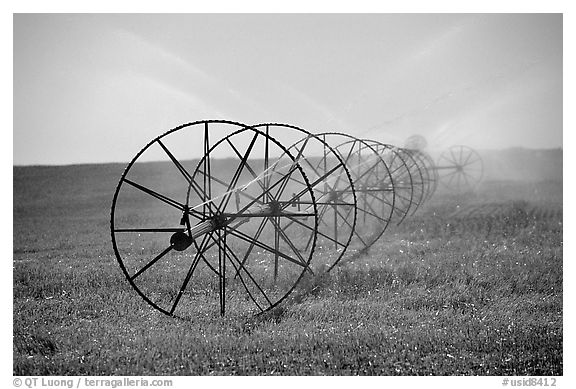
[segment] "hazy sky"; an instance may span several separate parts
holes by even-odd
[[[542,148],[562,147],[562,14],[184,14],[174,15],[52,14],[18,14],[14,18],[14,164],[60,164],[115,161],[127,161],[152,138],[180,124],[203,119],[226,119],[245,123],[282,122],[297,125],[314,132],[339,131],[400,145],[409,134],[423,134],[433,148],[441,149],[454,144],[464,144],[477,148],[525,147]]]

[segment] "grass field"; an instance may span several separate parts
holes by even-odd
[[[369,253],[323,277],[309,280],[281,308],[261,316],[240,314],[231,306],[223,319],[217,310],[186,320],[170,318],[152,309],[132,290],[122,275],[111,248],[109,228],[109,210],[112,194],[124,166],[111,164],[96,166],[42,167],[14,168],[13,343],[13,374],[18,375],[208,375],[212,374],[369,375],[563,375],[563,266],[562,181],[543,181],[535,183],[487,181],[475,195],[459,196],[439,192],[426,206],[397,227],[391,228]]]

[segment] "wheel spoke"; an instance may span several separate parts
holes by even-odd
[[[262,188],[264,190],[268,187],[269,181],[268,171],[269,167],[269,125],[266,125],[265,132],[266,137],[265,138],[264,164],[264,170],[265,174],[264,179],[264,184]],[[269,202],[270,200],[269,195],[268,193],[265,197],[265,202]]]
[[[257,181],[257,182],[263,191],[266,187],[266,185],[261,183],[259,177],[255,172],[249,165],[246,161],[245,167]],[[235,146],[233,144],[227,137],[226,141],[233,150],[238,157],[242,160],[242,156]],[[267,163],[267,158],[265,158],[265,165],[264,172],[266,172],[268,168]],[[267,175],[263,175],[265,176],[261,178],[265,180]],[[266,143],[268,142],[268,138],[266,138]]]
[[[249,199],[250,200],[255,200],[256,198],[246,193],[242,190],[232,190],[226,193],[227,194],[237,193]],[[227,187],[228,185],[229,184],[216,177],[212,176],[207,178],[223,186]],[[224,194],[214,198],[212,201],[219,198],[224,196]],[[263,202],[259,202],[260,204],[264,204]],[[204,174],[201,171],[200,174]]]
[[[165,232],[170,233],[181,232],[185,231],[185,229],[181,227],[177,227],[175,228],[122,228],[114,229],[114,232],[131,232],[138,233],[147,232],[145,233],[151,232],[149,233],[158,232]]]
[[[288,181],[284,178],[291,176],[291,174],[296,170],[292,168],[299,165],[299,161],[302,155],[303,150],[306,146],[308,142],[311,138],[310,134],[304,141],[304,143],[298,152],[296,157],[295,157],[291,167],[288,172],[286,176],[282,179],[283,183],[274,196],[275,199],[279,199],[281,194],[282,194],[286,186]],[[311,184],[310,188],[314,187]]]
[[[140,184],[134,182],[126,178],[123,178],[123,181],[151,196],[165,203],[182,211],[186,210],[186,206],[182,204],[177,201],[170,198]]]
[[[291,205],[297,199],[298,199],[306,193],[309,189],[309,188],[305,188],[291,199],[291,200],[285,203],[284,208],[285,208]],[[328,172],[322,176],[320,177],[311,184],[310,183],[310,188],[314,188],[319,183],[321,182],[334,171],[339,167],[337,167],[332,169]]]
[[[450,148],[449,150],[451,157],[452,157],[451,162],[457,165],[457,160],[455,154],[454,156],[453,148]]]
[[[230,234],[244,241],[249,243],[253,243],[260,248],[285,259],[293,263],[308,269],[308,265],[306,263],[302,263],[295,259],[288,256],[268,245],[258,241],[254,240],[249,236],[237,230],[228,230]]]
[[[394,177],[394,173],[400,169],[406,166],[402,165],[400,165],[398,166],[393,170],[389,172],[390,176]]]
[[[445,179],[451,176],[458,174],[460,172],[457,170],[455,170],[451,172],[444,175],[443,178]]]
[[[210,156],[209,153],[210,151],[209,140],[208,123],[205,123],[204,138],[204,163],[203,165],[204,169],[203,184],[203,189],[202,193],[204,194],[203,205],[203,213],[207,215],[207,208],[211,208],[210,201],[211,197],[211,181],[206,178],[211,176]]]
[[[247,163],[247,160],[252,150],[257,138],[260,133],[256,133],[252,139],[250,144],[241,160],[241,161],[236,171],[231,180],[225,193],[223,198],[218,207],[219,210],[224,210],[229,202],[231,195],[225,195],[234,187],[235,187],[241,175],[244,168]],[[228,137],[227,139],[228,143],[229,141]]]
[[[477,156],[473,156],[475,157],[470,161],[466,160],[468,161],[466,163],[462,165],[463,167],[475,164],[477,162],[481,161],[481,158]]]
[[[467,157],[465,161],[463,162],[463,166],[466,166],[467,165],[469,160],[474,156],[474,153],[473,152],[469,152]]]
[[[260,292],[268,302],[270,306],[274,305],[270,299],[266,294],[262,288],[256,281],[249,271],[245,267],[241,266],[237,269],[238,271],[243,270]],[[231,254],[234,258],[236,262],[240,263],[240,262],[237,257],[233,250],[232,250],[227,246],[228,250],[226,250],[226,254]]]
[[[387,224],[390,221],[387,219],[385,219],[377,215],[373,208],[367,203],[366,202],[367,207],[371,210],[369,211],[365,209],[364,209],[361,211],[383,222]]]
[[[346,157],[344,160],[345,165],[349,165],[348,162],[351,157],[352,157],[352,154],[356,145],[356,141],[352,141],[354,142],[349,142],[350,144],[350,148]],[[342,145],[341,145],[337,147],[337,149],[341,147]]]
[[[284,182],[288,176],[289,175],[286,175],[270,186],[255,198],[248,204],[241,209],[238,213],[242,213],[248,209],[268,193],[274,188]],[[293,163],[290,169],[289,174],[292,174],[297,169],[298,165]]]
[[[234,253],[226,243],[225,244],[226,249],[224,252],[225,256],[230,260],[230,262],[234,268],[236,273],[248,295],[250,298],[261,312],[265,311],[264,310],[257,301],[252,294],[246,284],[241,274],[240,273],[240,268],[236,266],[235,262],[230,255],[230,254],[235,257],[237,262],[239,262],[237,258]],[[268,298],[264,293],[262,290],[262,292],[267,300]],[[271,301],[270,304],[272,305]]]
[[[187,286],[199,262],[200,257],[203,257],[203,251],[205,247],[207,239],[210,234],[206,234],[203,239],[199,247],[195,244],[197,250],[196,254],[187,273],[183,283],[180,288],[178,293],[172,306],[170,312],[171,316],[173,314]]]
[[[291,217],[287,217],[293,222],[302,226],[303,227],[308,229],[313,232],[316,232],[316,234],[325,238],[344,247],[346,246],[331,237],[319,231],[318,231],[306,224],[301,222],[300,220],[295,219]]]
[[[383,203],[392,208],[394,208],[394,200],[392,203],[388,201],[387,201],[385,197],[379,197],[378,198],[377,193],[381,193],[379,192],[368,192],[367,195],[370,196],[371,200],[370,204],[374,204],[373,203],[375,200]]]
[[[371,167],[366,169],[362,174],[356,177],[354,181],[357,182],[369,174],[373,174],[373,170],[381,163],[382,163],[382,160],[380,160],[376,162]]]
[[[202,193],[197,190],[196,186],[193,185],[193,178],[184,167],[174,156],[159,138],[157,142],[169,157],[173,163],[183,176],[188,183],[193,189],[195,191],[199,198],[202,198]]]
[[[364,238],[356,228],[354,231],[354,234],[359,241],[361,242],[364,247],[368,247],[370,246],[364,239]]]
[[[271,217],[270,220],[274,226],[274,251],[274,280],[275,284],[277,282],[278,270],[279,248],[280,243],[279,240],[279,229],[275,222],[276,217]]]
[[[462,174],[463,172],[462,176],[465,182],[467,187],[470,187],[471,186],[469,181],[468,180],[466,172],[463,171]]]
[[[253,238],[251,239],[253,240],[248,248],[248,249],[245,254],[243,259],[240,264],[240,269],[244,266],[246,262],[254,247],[255,243],[259,239],[262,232],[263,231],[266,224],[269,220],[269,218],[263,218]],[[236,272],[235,277],[239,274]]]
[[[456,171],[456,172],[450,175],[451,176],[448,182],[448,185],[450,185],[454,179],[454,177],[457,177],[458,175],[458,171]]]
[[[159,260],[167,254],[174,248],[171,244],[169,247],[168,247],[159,254],[149,262],[142,268],[130,278],[132,281],[138,277],[140,275],[147,270]]]
[[[225,229],[222,234],[219,229],[218,234],[219,239],[223,244],[219,246],[218,254],[219,260],[219,270],[220,274],[219,279],[220,293],[220,312],[223,317],[225,313],[226,299],[226,257],[225,253],[226,241],[226,234]]]
[[[267,218],[271,216],[269,213],[222,213],[221,215],[225,217],[229,217],[234,219],[239,218]],[[297,213],[282,212],[278,215],[283,216],[305,217],[310,217],[316,215],[313,213]]]

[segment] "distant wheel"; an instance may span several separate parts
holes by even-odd
[[[416,134],[407,138],[404,145],[404,148],[410,150],[415,150],[419,151],[423,150],[427,147],[428,143],[426,139],[421,135],[417,134]]]
[[[469,147],[460,145],[456,145],[451,147],[440,155],[436,164],[436,170],[439,175],[439,179],[443,186],[453,191],[460,192],[464,192],[475,189],[481,181],[483,177],[483,162],[479,154],[473,149]]]
[[[290,294],[305,273],[311,271],[310,265],[316,242],[316,231],[309,228],[307,237],[311,242],[306,252],[294,247],[301,234],[283,226],[294,218],[307,218],[310,225],[317,226],[317,211],[314,195],[306,175],[296,160],[286,148],[269,135],[239,123],[224,121],[199,121],[177,127],[156,138],[142,149],[129,164],[121,177],[114,195],[111,212],[111,232],[114,251],[121,268],[129,283],[148,304],[166,314],[189,318],[218,311],[222,316],[228,309],[239,315],[245,312],[263,312],[276,306]],[[305,211],[294,208],[300,202],[309,204]]]
[[[357,201],[357,213],[356,224],[347,258],[351,258],[360,252],[366,252],[383,234],[387,228],[393,216],[395,204],[393,181],[389,170],[383,158],[369,142],[342,133],[323,133],[319,135],[338,152],[350,172]],[[344,187],[340,191],[353,190]]]
[[[426,190],[429,182],[428,174],[423,163],[413,155],[414,150],[400,149],[398,151],[406,164],[407,169],[409,170],[412,181],[413,194],[412,199],[412,204],[409,210],[409,214],[413,215],[425,201]]]
[[[316,135],[293,125],[276,123],[268,123],[252,126],[267,134],[270,134],[287,146],[287,150],[296,158],[309,179],[311,188],[314,193],[318,214],[318,225],[316,229],[316,245],[315,256],[311,264],[312,269],[320,271],[330,269],[338,263],[346,253],[356,227],[357,211],[357,201],[353,183],[350,173],[340,155],[325,139],[324,135]],[[309,223],[313,219],[295,218],[283,228],[293,228],[299,226],[307,234],[308,238],[297,239],[305,251],[311,243],[307,229],[316,228]],[[312,206],[299,201],[298,208],[305,210]]]
[[[424,177],[424,201],[428,201],[432,196],[436,192],[439,180],[439,176],[438,171],[433,160],[428,153],[421,151],[414,151],[412,154],[417,161],[422,170]]]
[[[392,217],[393,221],[398,225],[402,222],[409,213],[412,208],[416,206],[415,201],[415,188],[412,178],[412,174],[409,168],[409,160],[402,154],[400,150],[394,146],[376,141],[367,141],[382,157],[390,173],[393,187],[394,203],[394,211]]]

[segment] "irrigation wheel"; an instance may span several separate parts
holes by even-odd
[[[356,228],[354,230],[349,252],[349,258],[354,257],[357,253],[366,252],[383,234],[391,221],[395,204],[393,185],[393,180],[388,167],[382,157],[369,142],[341,133],[324,133],[319,135],[337,151],[349,170],[353,184],[353,188],[342,188],[341,191],[354,190],[356,194],[357,208]]]
[[[421,169],[424,177],[424,197],[423,201],[428,201],[432,196],[435,192],[437,188],[439,180],[439,174],[437,169],[432,158],[426,152],[419,150],[413,150],[412,155],[417,162]]]
[[[479,154],[473,149],[469,147],[460,145],[450,147],[439,156],[435,169],[438,172],[440,181],[446,188],[460,193],[472,190],[479,184],[483,176],[483,163]]]
[[[425,150],[428,144],[427,140],[421,135],[417,134],[408,137],[405,141],[404,148],[412,150]]]
[[[163,313],[183,317],[191,317],[219,312],[222,316],[226,311],[241,315],[248,312],[263,312],[276,306],[290,294],[309,267],[315,247],[318,217],[314,194],[305,173],[292,154],[268,134],[236,122],[214,120],[189,123],[175,128],[156,138],[143,148],[128,165],[117,186],[111,209],[111,229],[113,248],[121,268],[129,283],[146,302]],[[306,230],[311,243],[305,252],[296,248],[296,239],[300,239],[303,233],[300,228],[284,228],[293,218],[306,218],[314,228]],[[309,204],[305,211],[297,209],[299,203]]]
[[[425,201],[426,189],[428,185],[428,174],[420,160],[413,155],[414,154],[413,150],[402,149],[398,149],[398,151],[402,157],[410,174],[412,181],[412,204],[409,210],[410,215],[413,215]]]
[[[295,156],[308,178],[313,191],[318,212],[318,226],[316,230],[317,241],[316,245],[315,256],[311,264],[312,269],[319,272],[332,268],[344,256],[351,241],[356,227],[357,209],[357,200],[351,175],[338,152],[330,146],[323,135],[316,135],[294,125],[275,123],[267,123],[253,126],[267,134],[271,134],[285,145],[290,145],[287,149]],[[307,230],[315,227],[310,223],[313,219],[294,218],[285,227],[299,225],[308,236],[298,240],[301,248],[306,251],[311,243]],[[298,207],[305,211],[313,205],[300,201]]]
[[[392,185],[394,200],[394,209],[392,217],[393,221],[398,225],[402,222],[409,213],[415,206],[415,189],[411,173],[406,156],[403,156],[399,149],[394,146],[376,141],[367,141],[382,157],[389,170],[392,180],[388,183]]]

